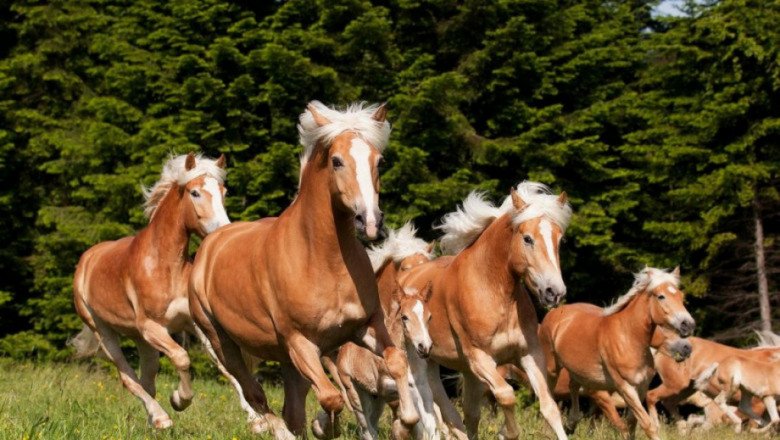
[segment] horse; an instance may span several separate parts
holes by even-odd
[[[741,396],[739,409],[753,419],[761,423],[761,418],[748,406],[754,395],[762,400],[771,420],[763,427],[752,430],[756,432],[765,432],[774,426],[780,426],[780,418],[777,407],[776,396],[780,396],[780,360],[776,359],[770,362],[766,362],[747,356],[733,355],[725,358],[719,363],[714,363],[702,376],[697,382],[696,387],[703,390],[707,380],[714,382],[715,386],[722,391],[713,399],[734,424],[736,433],[741,432],[742,420],[727,404],[728,399],[732,397],[739,391]],[[748,402],[743,407],[743,402]]]
[[[616,391],[623,399],[650,439],[658,439],[658,425],[649,417],[642,404],[646,388],[653,375],[653,359],[649,348],[657,326],[665,327],[683,337],[691,336],[696,323],[683,305],[684,294],[679,288],[679,267],[670,272],[648,267],[636,274],[632,288],[611,306],[605,309],[589,304],[580,303],[561,306],[546,315],[539,330],[547,361],[547,370],[552,384],[563,367],[570,373],[570,390],[572,405],[569,424],[572,429],[580,417],[578,398],[580,386],[593,390]],[[622,429],[621,435],[628,437],[633,434],[633,429]],[[685,347],[688,343],[683,341],[681,347]]]
[[[404,352],[394,345],[385,327],[372,266],[360,238],[375,240],[382,225],[382,214],[378,207],[379,163],[390,132],[385,106],[353,104],[341,111],[312,100],[300,117],[298,128],[303,147],[299,192],[292,204],[277,217],[264,218],[254,222],[236,222],[206,237],[195,259],[190,282],[190,308],[196,324],[211,344],[219,359],[240,384],[244,397],[255,413],[250,427],[255,433],[271,431],[276,438],[285,439],[304,434],[306,419],[304,402],[310,385],[314,390],[319,403],[327,414],[336,416],[344,406],[344,399],[325,374],[319,357],[352,340],[382,356],[398,388],[400,421],[410,429],[420,419],[412,403],[406,378],[408,366]],[[264,391],[243,362],[242,351],[257,358],[281,362],[285,399],[281,420],[269,407]]]
[[[780,347],[774,347],[765,343],[753,349],[740,349],[699,337],[691,337],[687,339],[692,347],[692,355],[683,363],[679,363],[663,353],[655,353],[654,358],[654,364],[662,383],[647,393],[646,401],[650,416],[658,423],[657,403],[661,401],[674,420],[681,420],[678,405],[682,402],[698,391],[694,384],[713,364],[721,362],[728,357],[734,356],[747,357],[758,361],[769,362],[780,358]],[[747,415],[753,412],[751,402],[747,399],[739,399],[740,410]],[[717,395],[721,390],[717,388],[707,390],[710,396]],[[698,398],[700,402],[705,405],[711,403],[707,399]],[[711,424],[718,420],[709,420]]]
[[[186,351],[168,334],[193,329],[188,306],[188,279],[192,267],[187,253],[191,234],[204,237],[229,223],[223,204],[225,168],[225,157],[214,160],[191,154],[171,157],[165,164],[160,179],[149,189],[144,191],[145,211],[150,223],[134,236],[97,244],[82,254],[74,274],[73,291],[76,312],[84,323],[82,331],[70,341],[78,358],[93,354],[100,348],[115,365],[124,387],[143,402],[147,412],[149,423],[160,430],[172,426],[172,420],[155,399],[155,379],[159,369],[159,351],[166,355],[177,370],[180,380],[170,399],[173,409],[181,411],[191,404],[192,395],[189,358]],[[139,380],[120,349],[119,335],[128,337],[135,341],[139,352],[141,376]]]
[[[398,284],[397,275],[432,258],[433,244],[416,237],[416,230],[410,221],[397,230],[389,230],[386,238],[380,246],[370,246],[367,251],[376,275],[381,307],[385,316],[385,323],[396,345],[404,347],[410,364],[410,377],[412,381],[412,396],[421,419],[414,429],[416,437],[434,438],[438,435],[432,407],[433,403],[424,368],[417,368],[419,356],[427,357],[430,346],[426,320],[422,317],[430,315],[427,308],[427,296],[419,297],[414,289],[406,289],[411,293],[405,296],[397,294],[403,291]],[[387,386],[389,376],[382,360],[369,351],[353,343],[346,343],[337,352],[322,357],[323,364],[338,384],[348,407],[356,415],[362,438],[376,438],[378,420],[385,402],[391,403],[396,393],[393,385]],[[317,417],[319,421],[315,436],[326,439],[328,432],[332,432],[327,415],[321,411]],[[394,432],[399,436],[398,423],[394,423]],[[416,317],[421,321],[418,326],[413,322]],[[414,308],[403,312],[404,306]]]
[[[443,251],[452,254],[420,265],[401,275],[401,285],[420,289],[430,282],[434,284],[429,306],[432,314],[429,330],[434,343],[427,369],[434,399],[451,434],[460,438],[477,436],[482,396],[487,387],[502,409],[505,417],[504,436],[510,439],[517,438],[519,434],[514,412],[515,398],[513,389],[496,369],[498,365],[512,363],[521,366],[528,375],[533,389],[540,400],[541,412],[559,438],[566,438],[559,412],[545,381],[543,353],[537,337],[538,322],[529,290],[538,296],[543,305],[554,306],[565,296],[566,290],[560,270],[558,251],[560,240],[570,219],[572,212],[564,192],[556,197],[544,184],[526,181],[511,189],[510,194],[499,207],[485,200],[483,193],[471,192],[455,212],[447,214],[438,228],[445,232],[440,241]],[[462,372],[464,377],[463,407],[466,421],[465,426],[445,391],[439,376],[439,365]]]
[[[394,438],[404,438],[405,432],[397,414],[397,391],[384,361],[363,348],[349,342],[339,349],[336,362],[338,381],[357,419],[361,438],[367,440],[376,439],[378,423],[385,403],[390,404],[394,414],[393,430]],[[431,314],[427,306],[431,288],[429,284],[423,292],[410,288],[403,289],[399,286],[394,293],[390,309],[385,321],[389,332],[397,346],[404,347],[411,364],[415,356],[421,359],[428,357],[432,343],[427,326]],[[413,399],[420,414],[428,414],[430,418],[426,424],[423,419],[413,429],[415,438],[435,439],[439,437],[432,407],[433,403],[424,367],[418,375],[410,367],[410,377]]]

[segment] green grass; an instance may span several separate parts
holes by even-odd
[[[147,426],[145,413],[139,401],[123,389],[115,373],[83,364],[20,363],[0,358],[0,439],[257,439],[249,431],[233,390],[225,383],[215,380],[195,380],[195,397],[192,406],[182,413],[173,412],[167,400],[176,383],[175,377],[163,373],[158,380],[158,399],[174,420],[174,426],[169,430],[158,432]],[[523,439],[552,438],[551,433],[536,409],[536,404],[517,410]],[[603,420],[584,419],[572,439],[618,439],[616,432]],[[736,435],[724,428],[682,437],[668,424],[661,429],[665,439],[720,440],[739,438],[761,438],[748,434]],[[500,418],[485,410],[481,430],[481,438],[495,439],[500,426]],[[265,388],[272,408],[279,413],[282,405],[283,395],[280,385],[267,384]],[[343,416],[344,439],[358,438],[355,423],[351,413]],[[306,406],[309,421],[319,408],[311,392]],[[389,438],[387,411],[383,420],[381,438]],[[646,438],[640,433],[637,438]]]

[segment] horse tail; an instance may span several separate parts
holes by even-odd
[[[80,359],[94,355],[100,349],[100,343],[98,338],[94,331],[86,325],[84,325],[79,333],[68,339],[66,344],[75,350],[74,358]]]
[[[716,362],[706,369],[698,376],[694,380],[694,389],[701,391],[705,391],[708,387],[710,380],[715,374],[719,365],[717,362]]]
[[[755,332],[759,340],[757,347],[759,348],[764,347],[776,347],[780,346],[780,335],[776,334],[771,331],[767,330],[756,330]]]

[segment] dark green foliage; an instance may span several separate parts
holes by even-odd
[[[568,192],[577,212],[562,253],[570,300],[606,303],[629,288],[630,274],[646,264],[665,267],[682,264],[686,290],[710,302],[737,280],[734,275],[751,257],[753,208],[758,206],[766,222],[769,265],[777,265],[778,197],[778,58],[778,3],[727,0],[711,7],[695,7],[689,17],[661,20],[650,17],[654,1],[537,0],[461,1],[440,0],[235,2],[208,0],[159,2],[148,0],[27,1],[1,7],[0,114],[0,213],[0,331],[0,353],[18,356],[64,356],[64,342],[80,325],[71,307],[71,274],[80,254],[94,243],[127,235],[144,226],[139,186],[153,184],[167,155],[195,150],[229,156],[228,209],[232,219],[250,220],[279,213],[295,196],[298,175],[296,118],[310,99],[342,105],[354,100],[387,101],[394,129],[382,178],[382,205],[391,226],[412,218],[428,239],[436,237],[431,227],[472,189],[481,188],[497,198],[522,179],[534,179]],[[723,330],[722,312],[702,308],[698,315],[708,330]]]

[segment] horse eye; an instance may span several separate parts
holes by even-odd
[[[524,238],[524,242],[529,245],[533,245],[534,243],[534,242],[533,238],[527,235],[526,235],[522,238]]]
[[[191,196],[195,198],[199,198],[200,197],[200,193],[196,190],[192,190],[190,193]]]
[[[338,157],[334,156],[333,158],[332,156],[332,164],[334,168],[340,168],[344,166],[342,159]]]
[[[659,301],[665,300],[666,297],[664,295],[660,295],[657,297]]]
[[[408,316],[404,315],[402,315],[402,320],[405,322],[409,320]]]

